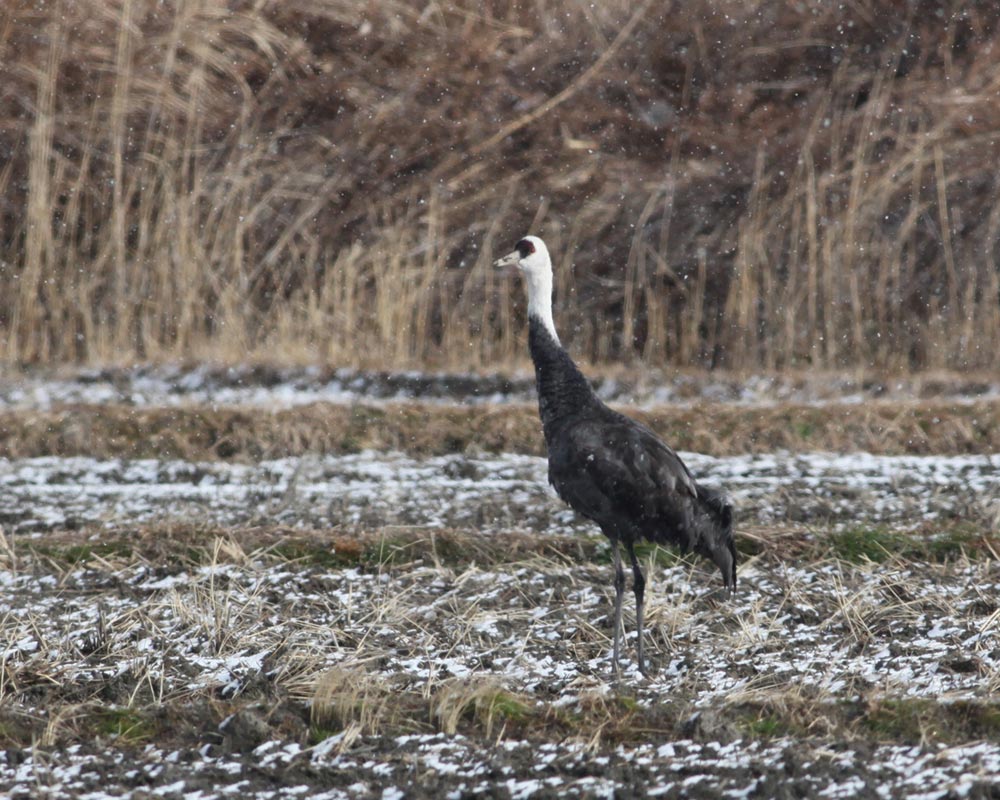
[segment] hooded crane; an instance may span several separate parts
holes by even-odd
[[[698,485],[678,455],[647,427],[607,407],[595,394],[590,385],[561,344],[552,321],[553,274],[549,253],[542,239],[530,235],[518,242],[514,251],[494,262],[496,268],[516,265],[524,277],[528,299],[529,346],[535,369],[539,409],[548,455],[548,478],[560,498],[585,517],[595,522],[611,541],[614,567],[613,668],[618,674],[622,632],[622,603],[625,579],[619,545],[624,545],[632,566],[636,604],[638,669],[647,677],[643,645],[643,606],[645,579],[633,548],[638,540],[678,546],[683,553],[692,550],[712,560],[719,567],[726,587],[732,592],[736,585],[736,554],[733,537],[733,507],[726,494]]]

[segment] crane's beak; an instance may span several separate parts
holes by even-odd
[[[516,250],[494,261],[493,265],[495,269],[504,271],[509,274],[513,274],[516,270],[518,264],[521,257],[519,252]]]

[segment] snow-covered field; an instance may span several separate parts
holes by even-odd
[[[319,672],[334,666],[390,684],[398,691],[436,685],[449,679],[496,680],[507,691],[564,706],[578,702],[582,694],[609,693],[610,664],[605,631],[611,591],[610,566],[546,561],[493,566],[429,564],[377,571],[348,567],[330,571],[291,565],[271,567],[251,556],[244,564],[220,563],[189,567],[141,564],[113,570],[93,566],[65,571],[58,579],[31,571],[0,573],[7,638],[4,658],[22,668],[78,684],[140,668],[161,694],[171,696],[209,687],[231,697],[257,677],[280,642],[293,656],[283,669]],[[740,592],[729,599],[708,592],[720,582],[716,574],[686,565],[652,568],[647,620],[660,673],[648,681],[628,666],[637,699],[653,703],[683,685],[696,709],[707,709],[780,686],[816,698],[889,694],[894,697],[976,699],[1000,688],[1000,635],[995,603],[1000,594],[1000,571],[994,562],[920,566],[826,563],[798,566],[750,561],[740,569]]]
[[[245,758],[205,755],[192,760],[190,753],[147,745],[136,753],[96,752],[84,745],[73,745],[56,760],[29,755],[14,768],[0,768],[9,777],[10,798],[75,797],[95,800],[156,797],[180,800],[310,798],[314,800],[373,798],[437,797],[450,800],[466,797],[539,798],[561,797],[610,798],[623,796],[677,798],[815,797],[820,798],[911,798],[918,800],[993,797],[1000,772],[1000,748],[987,741],[958,746],[878,745],[865,749],[837,748],[785,740],[724,743],[685,740],[616,748],[598,757],[583,743],[541,744],[508,738],[487,749],[461,735],[432,734],[395,736],[379,754],[366,747],[354,755],[273,742],[263,743]]]
[[[647,634],[657,675],[644,680],[632,666],[633,632],[621,684],[611,681],[609,654],[610,567],[538,556],[507,564],[417,562],[378,569],[270,562],[263,554],[228,554],[224,542],[215,564],[93,563],[52,573],[38,561],[10,559],[0,575],[6,699],[24,691],[20,712],[72,728],[52,705],[34,705],[32,695],[67,694],[77,716],[112,690],[116,703],[211,704],[233,711],[222,723],[164,744],[120,731],[70,746],[11,748],[0,757],[0,789],[15,797],[325,797],[466,796],[608,796],[626,791],[668,796],[854,796],[860,788],[879,797],[979,796],[1000,781],[1000,744],[994,741],[935,742],[934,718],[927,721],[929,742],[911,742],[898,704],[913,703],[917,714],[963,704],[993,708],[1000,685],[1000,567],[992,560],[920,565],[825,562],[799,565],[768,559],[752,559],[741,568],[739,592],[731,599],[709,592],[719,577],[700,567],[651,565]],[[282,738],[265,721],[271,712],[260,687],[301,699],[331,735],[317,742],[301,733]],[[877,706],[888,702],[905,726],[879,745]],[[474,697],[501,697],[515,709],[491,723],[475,710]],[[843,734],[845,705],[875,729],[871,744]],[[479,725],[461,735],[446,720],[474,717]],[[783,731],[786,713],[807,731]],[[563,726],[554,738],[544,734],[554,718]],[[628,700],[624,721],[603,707],[621,707]],[[627,731],[631,713],[640,734]]]
[[[43,409],[74,403],[120,403],[142,406],[205,405],[280,408],[319,402],[342,403],[418,400],[422,402],[475,403],[534,402],[534,376],[529,373],[512,376],[493,374],[398,372],[389,373],[346,369],[186,366],[168,365],[125,368],[89,369],[7,377],[0,374],[0,408]],[[857,403],[879,400],[932,398],[961,403],[1000,396],[1000,380],[994,378],[898,378],[890,380],[861,380],[840,375],[756,376],[732,377],[653,372],[626,377],[594,377],[594,387],[603,400],[645,407],[713,402],[753,405],[780,403]]]
[[[370,451],[245,463],[42,457],[0,461],[0,795],[15,798],[195,798],[612,797],[989,797],[1000,793],[1000,565],[995,548],[1000,521],[1000,455],[924,456],[776,452],[722,457],[682,454],[696,477],[728,488],[738,506],[742,556],[737,594],[722,596],[720,578],[703,562],[647,555],[647,651],[657,674],[646,680],[635,669],[633,602],[627,593],[625,671],[616,681],[610,667],[611,568],[604,539],[562,505],[547,486],[545,460],[520,454],[429,456]],[[35,409],[76,402],[292,404],[320,400],[351,401],[377,383],[344,387],[358,376],[309,374],[227,386],[216,371],[194,369],[169,378],[137,371],[2,387],[0,406]],[[838,550],[851,536],[889,544],[908,540],[961,545],[908,551]],[[530,399],[528,382],[467,389],[463,399]],[[398,375],[383,386],[413,384],[386,397],[433,397],[433,380]]]
[[[273,460],[250,465],[229,463],[75,458],[0,459],[0,521],[15,533],[99,524],[115,526],[194,520],[223,525],[273,524],[342,528],[399,525],[451,528],[471,526],[483,532],[524,529],[542,532],[570,532],[590,529],[557,499],[547,484],[545,459],[526,455],[472,456],[452,455],[421,459],[397,453],[367,453]],[[934,520],[1000,521],[1000,456],[877,456],[868,454],[776,453],[715,458],[691,453],[681,454],[700,481],[723,486],[733,495],[743,524],[802,523],[847,526],[885,524],[910,528]]]

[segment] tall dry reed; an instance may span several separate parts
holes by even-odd
[[[1000,152],[1000,15],[991,4],[904,0],[839,9],[825,2],[578,3],[573,0],[538,0],[534,3],[406,2],[159,0],[13,0],[0,9],[0,354],[7,363],[186,359],[327,361],[354,365],[464,367],[510,362],[524,356],[521,288],[488,269],[492,258],[528,230],[546,236],[557,261],[557,315],[567,343],[582,358],[758,369],[814,367],[893,370],[996,367],[1000,327],[999,206],[994,165]]]

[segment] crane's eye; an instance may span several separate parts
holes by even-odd
[[[534,253],[535,251],[535,246],[529,239],[522,239],[517,244],[515,249],[517,250],[521,258],[525,258]]]

